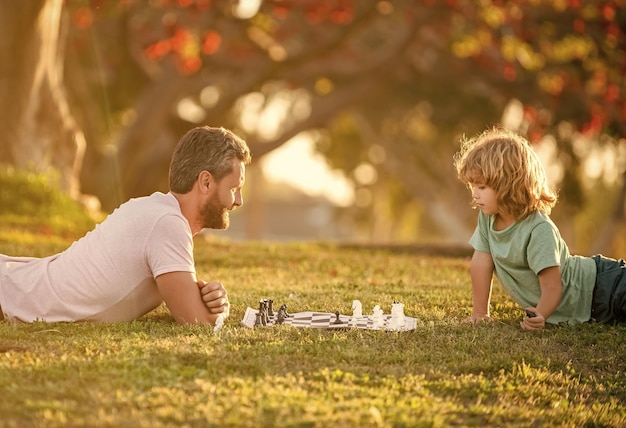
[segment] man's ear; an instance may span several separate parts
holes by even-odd
[[[208,190],[209,189],[214,185],[214,181],[211,173],[205,170],[201,172],[200,173],[198,177],[198,184],[200,189],[204,191]]]

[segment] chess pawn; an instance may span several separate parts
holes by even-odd
[[[359,318],[363,316],[362,311],[362,305],[360,301],[358,300],[353,300],[352,306],[353,312],[353,317]]]
[[[332,323],[335,324],[342,324],[342,322],[340,318],[340,313],[339,311],[335,311],[336,320]]]
[[[376,305],[373,310],[373,324],[372,328],[375,329],[379,329],[383,327],[384,320],[383,319],[383,311],[380,307],[379,305]]]

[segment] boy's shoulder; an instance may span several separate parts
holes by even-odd
[[[520,228],[524,231],[523,233],[540,236],[546,236],[550,235],[560,237],[560,231],[549,215],[539,211],[535,211],[523,220],[520,223]]]
[[[542,224],[548,224],[552,227],[556,227],[549,215],[543,212],[537,210],[530,214],[524,219],[519,223],[526,223],[528,226],[535,227]]]

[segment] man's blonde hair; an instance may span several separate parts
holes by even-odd
[[[494,189],[496,193],[498,207],[504,212],[513,216],[519,221],[535,211],[539,211],[550,215],[552,207],[557,203],[557,195],[549,188],[545,171],[539,159],[527,140],[514,132],[501,128],[493,128],[471,139],[462,138],[461,148],[454,158],[454,164],[458,174],[458,178],[467,185],[476,184],[484,184]]]

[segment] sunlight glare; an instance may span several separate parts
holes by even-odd
[[[214,86],[206,86],[200,93],[200,101],[203,107],[208,109],[214,107],[218,103],[220,96],[220,92],[218,87]]]
[[[249,133],[253,133],[257,130],[259,115],[262,110],[265,97],[260,92],[254,92],[246,95],[237,102],[237,108],[240,112],[240,122],[245,131]]]
[[[350,181],[339,171],[330,169],[323,156],[315,151],[313,141],[305,134],[299,134],[279,148],[264,157],[260,162],[265,176],[269,181],[278,182],[285,182],[312,196],[324,196],[337,205],[342,206],[350,206],[354,199],[353,189]]]
[[[257,13],[259,9],[261,4],[261,0],[240,0],[233,5],[232,13],[235,17],[242,19],[248,19],[254,17]]]
[[[260,136],[264,139],[269,140],[277,136],[286,118],[289,111],[289,108],[292,102],[289,98],[289,94],[283,92],[276,94],[262,111],[258,120],[258,121],[264,125],[257,128]]]
[[[189,98],[184,98],[178,102],[177,107],[177,112],[179,116],[183,119],[193,123],[198,123],[202,122],[205,118],[206,114],[204,109],[196,104],[196,102]]]

